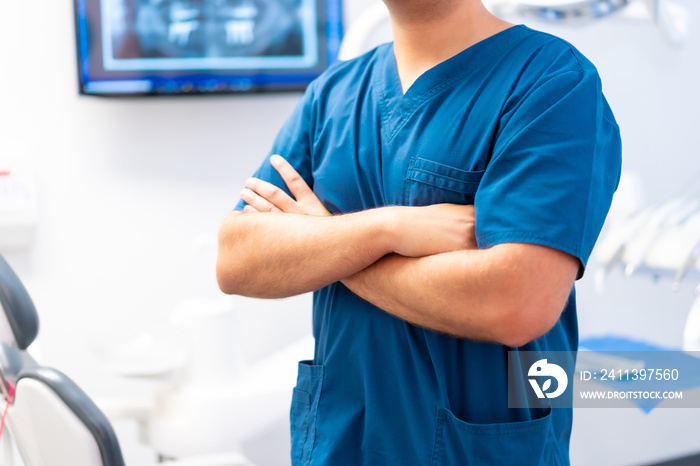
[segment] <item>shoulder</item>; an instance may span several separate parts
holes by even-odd
[[[519,29],[520,39],[509,52],[510,58],[523,64],[523,70],[547,76],[567,72],[577,72],[581,74],[597,75],[597,69],[575,46],[563,39],[551,34],[539,31],[520,25]]]
[[[506,109],[516,107],[522,102],[532,97],[548,100],[568,96],[577,96],[593,103],[602,99],[602,83],[596,67],[572,44],[554,35],[534,30],[524,26],[517,26],[517,38],[502,56],[496,66],[500,73],[504,73],[511,84],[508,88],[508,95]],[[575,88],[578,92],[572,93]]]

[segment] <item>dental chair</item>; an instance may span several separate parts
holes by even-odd
[[[42,366],[26,351],[38,335],[39,323],[36,309],[25,287],[4,258],[0,254],[0,417],[8,404],[4,427],[0,435],[0,466],[124,466],[125,462],[114,430],[107,417],[81,388],[68,377],[54,368]],[[246,458],[237,453],[191,455],[171,460],[163,460],[159,464],[171,466],[253,466]]]
[[[23,465],[28,466],[125,466],[117,438],[107,418],[84,392],[69,378],[54,368],[39,366],[26,350],[38,334],[38,316],[33,303],[22,283],[6,261],[0,255],[0,302],[2,309],[0,313],[0,388],[2,392],[2,411],[11,397],[0,445],[3,454],[1,458],[3,466]],[[11,387],[14,387],[14,396],[10,397]]]

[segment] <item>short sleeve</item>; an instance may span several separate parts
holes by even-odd
[[[303,96],[297,104],[294,110],[277,135],[268,155],[253,176],[271,183],[283,189],[291,195],[285,183],[270,163],[270,155],[279,154],[287,160],[303,178],[309,186],[313,188],[312,169],[311,171],[312,121],[313,82],[307,89]],[[234,210],[242,211],[247,203],[240,199]]]
[[[579,275],[580,279],[603,224],[619,180],[621,163],[621,145],[619,129],[601,91],[600,78],[595,70],[581,68],[558,73],[537,82],[502,114],[500,130],[495,139],[491,157],[475,197],[477,245],[481,248],[488,248],[501,243],[520,242],[537,244],[559,249],[578,258],[581,264]]]

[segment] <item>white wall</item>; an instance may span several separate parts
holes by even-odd
[[[196,256],[191,245],[201,235],[214,235],[220,221],[238,198],[238,191],[268,149],[272,139],[298,98],[296,94],[243,96],[133,99],[98,99],[77,96],[72,3],[64,2],[4,2],[0,32],[0,156],[33,160],[37,169],[40,209],[37,237],[31,249],[5,255],[26,283],[40,311],[43,358],[85,384],[97,386],[92,355],[94,342],[162,321],[182,299],[217,296],[209,255]],[[640,172],[650,201],[677,195],[676,188],[698,174],[700,146],[697,111],[700,106],[697,78],[700,74],[700,4],[692,0],[677,0],[694,12],[693,35],[687,47],[676,50],[665,45],[649,24],[608,21],[581,29],[546,28],[572,41],[600,68],[606,94],[623,130],[625,169]],[[700,449],[693,410],[657,410],[645,416],[635,410],[590,410],[577,412],[572,452],[574,464],[631,464]],[[648,276],[625,280],[615,274],[603,296],[597,296],[592,288],[593,263],[579,287],[581,336],[614,333],[679,347],[680,333],[691,298],[688,288],[673,297],[666,282],[654,284]],[[309,331],[308,298],[265,311],[251,312],[246,321],[245,348],[255,358]],[[286,450],[285,437],[279,434],[267,440],[275,445],[254,448],[261,463],[275,464],[274,454],[267,457],[260,451]],[[345,2],[349,19],[372,1]],[[630,440],[612,439],[610,432],[635,431]]]

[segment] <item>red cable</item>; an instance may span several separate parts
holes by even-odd
[[[6,405],[0,420],[0,439],[4,428],[5,420],[6,416],[15,394],[15,386],[8,381],[6,381],[7,386],[9,391]]]

